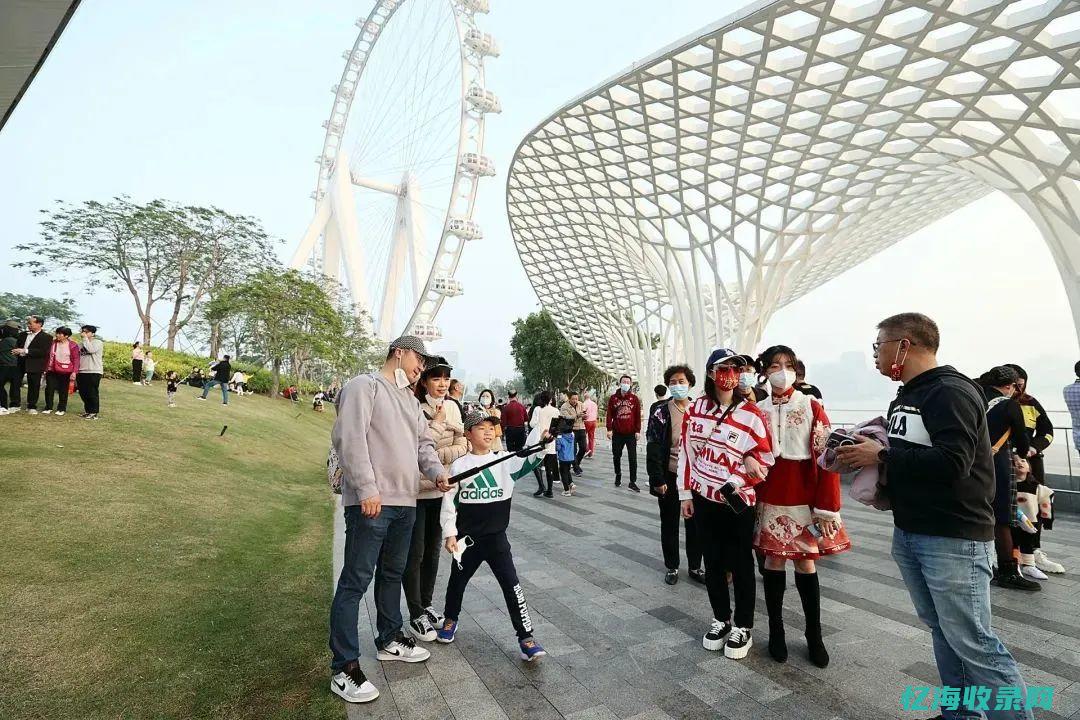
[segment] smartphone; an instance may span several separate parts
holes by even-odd
[[[721,486],[720,492],[724,499],[736,514],[740,514],[749,509],[749,505],[745,501],[738,492],[734,483],[728,482]]]
[[[841,429],[834,429],[829,434],[826,441],[826,447],[834,449],[842,446],[855,445],[856,441],[854,437],[846,431]]]

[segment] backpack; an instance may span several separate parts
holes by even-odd
[[[342,494],[343,475],[344,475],[343,469],[341,468],[338,455],[332,443],[331,444],[328,451],[327,466],[327,471],[328,481],[331,492],[338,495]],[[373,403],[377,395],[378,382],[373,379],[372,384],[371,399]]]

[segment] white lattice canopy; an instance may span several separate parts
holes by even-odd
[[[507,199],[512,232],[521,260],[543,304],[575,347],[607,372],[651,378],[672,358],[699,362],[717,343],[752,349],[775,310],[913,232],[996,188],[1018,202],[1037,223],[1063,276],[1075,317],[1080,319],[1080,2],[1074,0],[784,0],[758,4],[652,56],[566,105],[527,136],[518,148],[509,173]]]

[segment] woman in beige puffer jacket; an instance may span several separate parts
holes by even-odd
[[[440,513],[443,495],[429,479],[421,477],[410,549],[403,577],[403,584],[410,615],[408,630],[414,638],[430,642],[436,639],[435,627],[441,626],[443,620],[432,605],[441,547]],[[460,407],[447,395],[452,369],[443,358],[438,358],[422,374],[416,385],[415,394],[429,423],[429,429],[440,460],[447,470],[454,461],[466,454],[467,447]]]

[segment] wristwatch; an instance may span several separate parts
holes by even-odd
[[[889,447],[884,447],[877,453],[877,459],[879,463],[883,464],[887,463],[888,458],[890,449]]]

